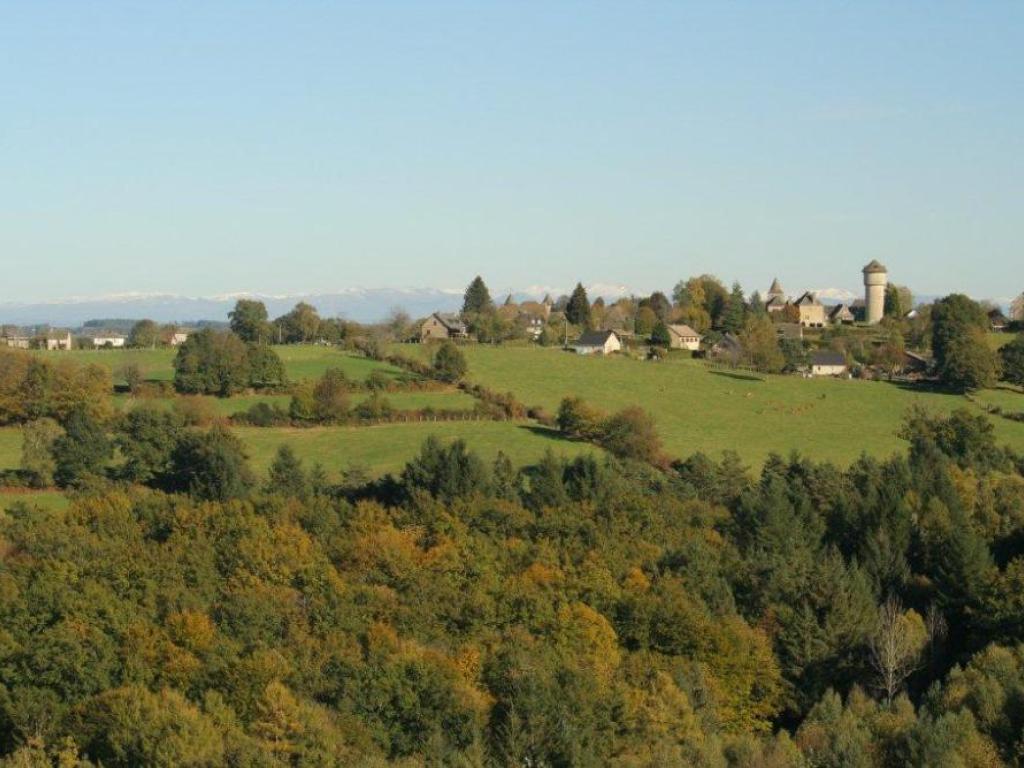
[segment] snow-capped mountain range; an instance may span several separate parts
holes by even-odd
[[[340,317],[361,322],[382,321],[393,309],[401,309],[413,317],[422,317],[436,311],[457,311],[462,305],[463,289],[423,288],[396,289],[384,288],[353,288],[331,292],[298,294],[268,294],[236,292],[199,297],[131,292],[100,296],[72,297],[58,300],[31,302],[0,302],[0,324],[69,326],[78,327],[90,319],[109,318],[137,319],[148,318],[161,322],[226,321],[236,301],[242,297],[264,301],[272,318],[284,314],[300,301],[314,305],[323,317]],[[515,301],[539,300],[547,294],[556,299],[572,290],[569,286],[532,285],[521,289],[493,291],[494,300],[500,304],[510,292]],[[634,294],[641,295],[648,293],[617,284],[595,283],[586,286],[590,299],[602,297],[607,301]],[[814,291],[825,304],[847,303],[862,296],[861,292],[840,288],[825,288]],[[921,296],[916,299],[923,302],[934,298]]]

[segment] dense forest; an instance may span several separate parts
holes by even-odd
[[[78,475],[76,498],[65,512],[15,505],[0,521],[0,746],[3,765],[206,766],[991,766],[1024,764],[1024,459],[996,446],[989,421],[964,411],[945,418],[918,411],[902,427],[907,453],[882,461],[866,457],[845,469],[798,457],[773,457],[759,470],[698,454],[664,468],[617,458],[563,460],[553,455],[519,472],[502,456],[490,467],[460,444],[429,440],[399,476],[334,486],[284,449],[262,482],[249,472],[227,432],[195,433],[165,455],[140,450],[133,466],[158,474],[163,461],[177,486]],[[190,482],[176,465],[205,473]]]

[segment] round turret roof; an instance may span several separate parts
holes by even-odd
[[[887,273],[887,268],[876,260],[873,260],[862,269],[865,274],[876,273]]]

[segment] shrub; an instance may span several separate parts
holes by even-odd
[[[172,409],[182,420],[185,425],[203,427],[208,426],[214,421],[215,413],[212,404],[201,396],[179,396],[173,402]]]
[[[653,417],[641,408],[633,406],[622,410],[605,421],[602,426],[600,444],[615,456],[656,464],[661,458],[662,448]]]
[[[438,379],[451,383],[458,381],[464,377],[468,369],[465,357],[454,343],[447,341],[441,344],[434,356],[433,369],[434,374]]]
[[[286,424],[289,420],[289,413],[278,406],[265,402],[258,402],[242,413],[236,415],[234,419],[255,427],[271,427]]]

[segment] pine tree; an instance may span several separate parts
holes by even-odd
[[[727,302],[722,321],[723,330],[735,334],[739,333],[743,329],[746,317],[746,313],[747,309],[744,295],[739,282],[733,284],[731,292]]]
[[[478,274],[473,280],[466,289],[464,296],[464,302],[462,310],[463,315],[469,315],[489,312],[494,310],[494,305],[487,287],[482,279]]]
[[[577,283],[566,308],[566,316],[569,322],[575,325],[589,327],[590,321],[590,306],[586,291],[581,283]]]

